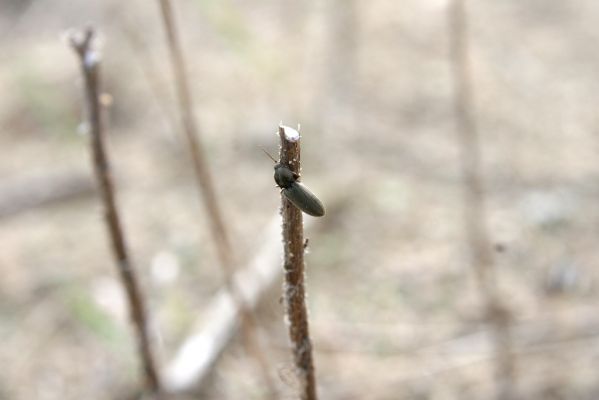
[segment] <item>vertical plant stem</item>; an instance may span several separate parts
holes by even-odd
[[[270,397],[275,397],[276,387],[270,373],[269,363],[260,343],[255,315],[247,305],[242,293],[235,285],[232,279],[234,271],[234,252],[219,204],[209,167],[199,138],[199,134],[193,112],[193,104],[188,81],[183,54],[177,32],[170,0],[160,0],[161,12],[166,33],[172,68],[176,83],[176,88],[183,129],[190,149],[193,165],[203,202],[210,224],[212,234],[220,264],[225,276],[225,283],[234,301],[238,305],[246,348],[253,356],[259,365]]]
[[[300,399],[305,400],[317,400],[316,386],[312,353],[312,346],[309,334],[309,328],[305,296],[304,278],[305,279],[303,227],[302,212],[296,207],[282,194],[281,199],[282,231],[284,250],[284,287],[283,292],[289,328],[289,334],[291,342],[296,372],[300,385]],[[300,140],[291,141],[285,136],[285,127],[279,126],[279,133],[281,145],[280,152],[280,163],[289,167],[293,172],[300,174]]]
[[[515,398],[515,371],[509,322],[509,312],[500,299],[496,285],[494,259],[486,220],[487,216],[481,173],[480,139],[473,114],[473,101],[469,63],[469,50],[467,30],[467,20],[463,0],[453,0],[450,9],[450,34],[451,46],[450,51],[453,76],[455,87],[455,106],[456,128],[459,142],[461,167],[464,184],[464,217],[467,240],[472,256],[472,261],[477,284],[485,309],[486,317],[491,326],[495,355],[495,374],[497,386],[497,399],[506,400]]]
[[[231,248],[228,234],[226,230],[221,211],[218,203],[211,173],[204,155],[202,144],[198,137],[199,133],[193,113],[193,102],[190,91],[183,54],[177,33],[170,0],[160,0],[161,12],[166,33],[170,58],[176,85],[176,92],[179,104],[180,115],[184,133],[188,143],[196,176],[205,208],[211,225],[211,229],[215,238],[218,253],[223,265],[231,265]]]
[[[99,54],[90,47],[94,34],[93,30],[89,27],[84,33],[82,37],[75,35],[71,36],[71,45],[79,57],[84,78],[89,128],[91,132],[91,141],[93,165],[103,205],[113,251],[122,283],[128,300],[130,316],[135,329],[138,347],[142,361],[147,387],[151,392],[158,394],[161,389],[160,381],[155,365],[150,343],[144,301],[127,249],[122,229],[114,192],[110,168],[103,140],[103,131],[101,113],[101,106],[99,101],[100,89]]]

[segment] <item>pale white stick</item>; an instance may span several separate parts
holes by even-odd
[[[190,336],[183,342],[173,359],[166,366],[164,376],[164,386],[167,391],[176,392],[184,391],[192,387],[200,386],[222,353],[237,331],[239,323],[237,306],[226,288],[221,288],[209,304],[201,320],[197,321]],[[280,216],[276,215],[271,222],[263,238],[263,246],[249,264],[234,275],[233,280],[235,287],[243,297],[247,306],[254,308],[262,296],[275,282],[281,274],[282,268],[282,249],[280,235],[281,227]],[[312,218],[307,218],[305,222],[306,228],[311,224]]]

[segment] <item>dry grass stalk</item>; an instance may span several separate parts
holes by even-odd
[[[283,243],[284,247],[284,297],[290,337],[294,359],[295,368],[300,386],[300,399],[305,400],[313,400],[317,399],[311,340],[310,341],[307,311],[305,299],[304,277],[305,279],[304,262],[303,213],[289,201],[285,196],[281,194],[282,203],[281,207]],[[299,137],[295,140],[288,140],[285,127],[279,126],[279,133],[281,145],[280,152],[280,163],[290,168],[292,172],[300,174],[300,144]]]
[[[193,113],[193,104],[188,82],[183,53],[177,33],[170,0],[160,0],[161,9],[176,86],[183,128],[191,153],[193,165],[210,225],[220,264],[225,276],[225,283],[233,299],[238,305],[239,315],[241,319],[243,337],[246,348],[259,365],[269,392],[270,397],[275,397],[276,389],[267,358],[262,349],[255,316],[252,309],[248,307],[241,290],[236,287],[232,279],[234,272],[234,253],[221,211],[209,167],[205,157],[201,142],[198,138],[199,134]]]
[[[190,151],[202,198],[215,240],[219,257],[223,265],[228,266],[232,265],[230,240],[223,219],[212,177],[199,136],[199,132],[193,114],[193,104],[188,81],[183,54],[177,33],[171,5],[169,0],[160,0],[161,12],[166,33],[172,68],[175,79],[176,90],[183,129]]]
[[[486,223],[487,215],[481,173],[480,139],[473,115],[473,101],[469,63],[469,51],[467,31],[467,20],[462,0],[454,0],[450,8],[450,18],[449,22],[451,46],[450,51],[453,76],[455,87],[455,104],[456,127],[459,141],[461,168],[464,181],[464,217],[467,239],[472,256],[472,261],[477,284],[481,298],[484,303],[486,315],[492,328],[492,338],[495,350],[495,373],[497,385],[497,398],[503,400],[513,399],[515,395],[515,372],[512,341],[509,324],[509,313],[500,298],[495,284],[496,282],[493,252]]]
[[[101,113],[101,107],[99,99],[100,91],[99,55],[91,46],[95,31],[89,28],[80,35],[73,34],[70,38],[71,45],[79,57],[85,84],[85,91],[94,168],[100,194],[105,210],[106,221],[109,229],[109,234],[120,277],[126,293],[131,319],[135,328],[138,347],[142,361],[147,387],[149,391],[155,394],[160,393],[161,386],[150,343],[144,300],[128,253],[117,207],[109,164],[103,140],[103,133]]]

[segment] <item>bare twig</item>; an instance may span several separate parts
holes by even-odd
[[[209,167],[206,160],[193,113],[193,104],[188,82],[183,55],[177,34],[170,1],[166,0],[160,0],[163,22],[165,27],[173,72],[174,74],[184,134],[188,143],[198,183],[211,226],[220,259],[225,269],[232,265],[230,240],[225,226]]]
[[[209,167],[205,157],[201,142],[198,137],[199,132],[193,114],[192,98],[190,93],[183,55],[178,37],[171,7],[170,0],[160,0],[162,15],[166,32],[172,67],[175,78],[183,128],[191,153],[193,164],[204,205],[209,221],[220,264],[225,276],[225,283],[233,299],[237,304],[239,309],[246,348],[253,356],[259,365],[271,397],[275,396],[276,388],[271,374],[268,361],[260,343],[259,333],[253,310],[246,305],[241,290],[236,286],[232,278],[234,271],[234,252],[224,221],[217,197]]]
[[[234,336],[239,320],[239,305],[232,299],[228,288],[224,288],[217,293],[207,307],[205,312],[201,312],[202,318],[197,321],[191,333],[179,348],[174,358],[166,365],[164,380],[165,387],[170,391],[177,392],[186,391],[195,386],[200,386],[209,373],[223,351]],[[280,273],[280,261],[282,254],[280,246],[280,224],[278,215],[269,225],[261,242],[264,243],[251,261],[237,272],[233,278],[233,282],[243,282],[243,285],[238,285],[243,291],[248,307],[254,307],[273,285]],[[311,220],[306,222],[307,227]]]
[[[312,355],[312,346],[309,333],[307,310],[305,302],[305,294],[304,281],[305,275],[304,266],[303,213],[296,207],[282,194],[281,214],[282,218],[282,230],[284,250],[284,295],[286,310],[286,315],[289,325],[289,332],[297,375],[300,385],[300,399],[305,400],[313,400],[317,399],[313,360]],[[293,137],[286,135],[287,128],[280,126],[279,131],[281,145],[279,162],[283,165],[288,167],[293,172],[299,175],[301,166],[300,161],[300,145],[299,136]]]
[[[100,61],[99,54],[92,48],[91,43],[95,32],[89,27],[82,35],[73,34],[70,39],[72,47],[79,56],[82,72],[85,82],[86,99],[93,157],[93,163],[100,194],[104,205],[106,221],[108,225],[113,252],[117,262],[118,270],[127,296],[131,319],[136,331],[138,346],[144,369],[147,388],[153,393],[159,394],[161,387],[159,378],[151,349],[144,303],[127,250],[116,203],[108,159],[104,148],[101,111],[101,106],[99,100],[100,82],[99,69]]]
[[[497,399],[506,400],[515,398],[515,372],[509,323],[509,313],[500,299],[495,284],[493,252],[486,223],[486,207],[481,176],[481,160],[477,127],[472,113],[473,105],[468,57],[469,53],[467,30],[467,20],[462,0],[454,0],[450,8],[450,19],[451,61],[455,86],[455,106],[456,126],[461,154],[460,160],[464,184],[464,217],[467,239],[472,255],[473,266],[481,298],[484,302],[486,315],[492,328],[492,338],[495,349],[495,370],[497,385]]]
[[[232,299],[228,288],[224,288],[217,293],[195,323],[190,333],[179,347],[174,358],[166,365],[164,376],[164,387],[171,392],[187,392],[201,386],[224,350],[234,337],[239,324],[239,305]],[[265,231],[258,240],[262,245],[252,259],[235,273],[232,281],[245,283],[237,286],[242,288],[248,307],[254,308],[267,293],[281,273],[280,262],[283,254],[280,244],[281,237],[280,224],[280,215],[275,215]],[[328,211],[329,215],[341,209],[347,200],[346,196],[349,191],[339,190],[339,197],[328,198]],[[304,222],[304,229],[309,229],[315,219],[310,218]],[[271,343],[268,348],[273,348]]]

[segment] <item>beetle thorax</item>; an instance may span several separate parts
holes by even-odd
[[[275,181],[280,188],[289,188],[297,179],[297,175],[292,172],[287,166],[280,164],[282,163],[277,163],[274,167],[275,171],[274,176]]]

